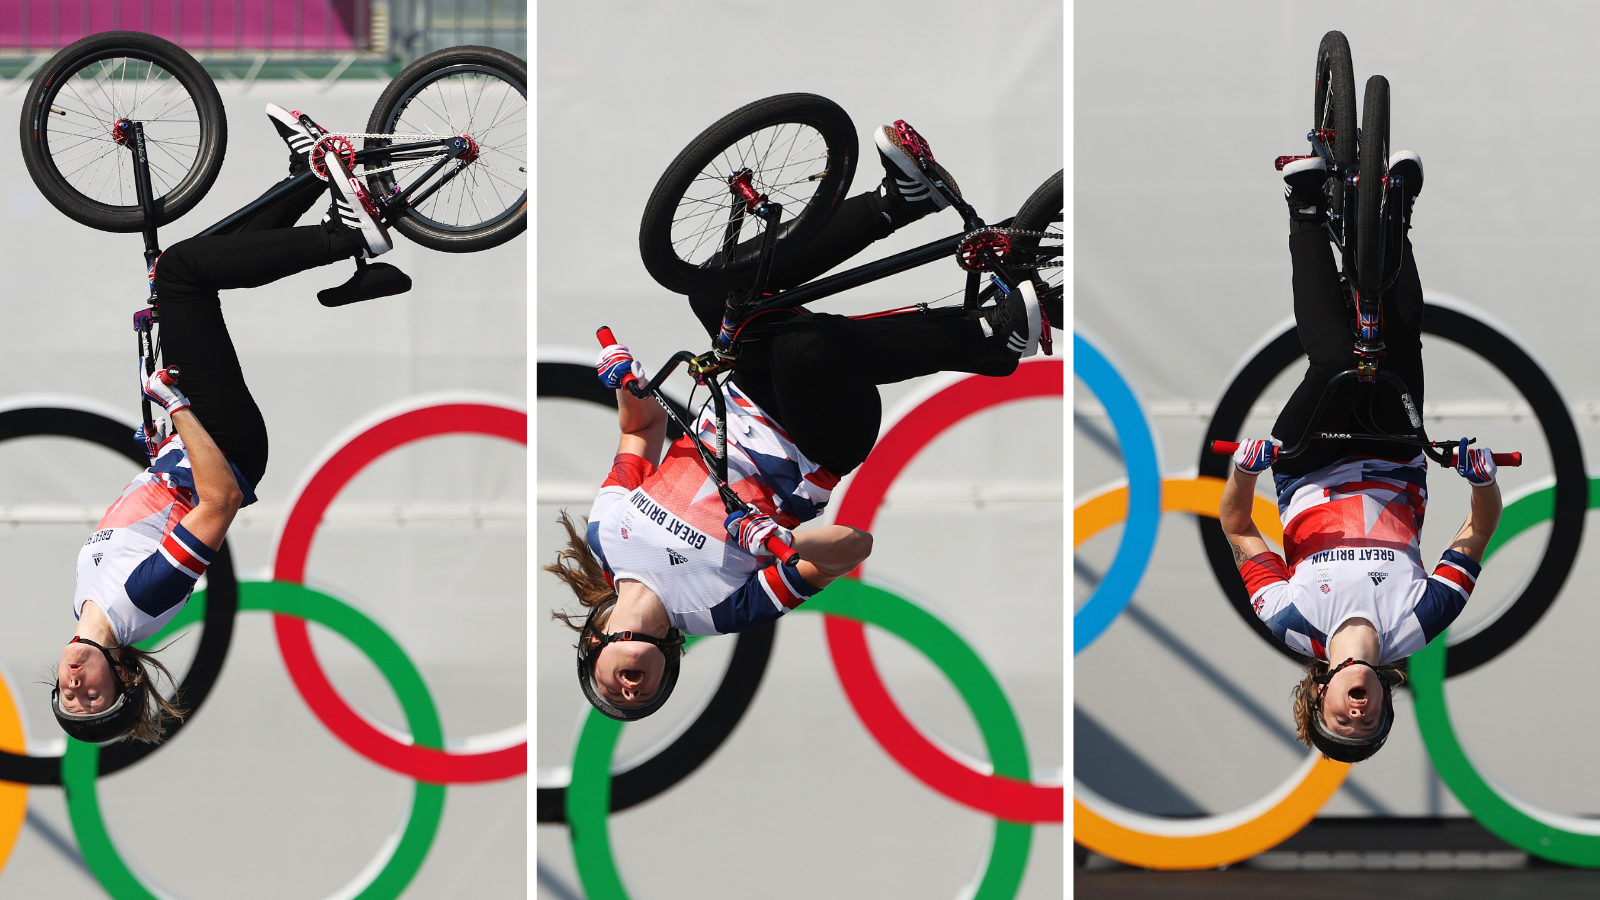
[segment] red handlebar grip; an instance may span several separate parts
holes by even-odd
[[[1239,442],[1233,442],[1217,440],[1212,443],[1212,452],[1217,454],[1230,455],[1234,453],[1239,446]]]
[[[799,555],[792,547],[785,543],[775,535],[767,537],[763,545],[775,555],[782,564],[788,567],[795,567],[800,561]]]
[[[1522,452],[1511,452],[1507,453],[1495,453],[1491,454],[1493,460],[1497,466],[1520,467],[1523,461]],[[1450,466],[1456,465],[1456,455],[1454,449],[1449,454]]]
[[[178,381],[180,373],[178,367],[174,366],[169,366],[159,372],[160,380],[165,384],[170,385],[174,384]]]
[[[614,335],[609,327],[602,327],[597,330],[596,335],[600,342],[602,347],[617,343]]]

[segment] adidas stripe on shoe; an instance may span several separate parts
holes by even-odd
[[[360,235],[368,258],[375,257],[392,249],[392,243],[386,229],[379,220],[379,212],[359,180],[351,173],[337,153],[330,152],[325,155],[329,173],[330,190],[333,200],[328,216],[324,219],[354,230]]]

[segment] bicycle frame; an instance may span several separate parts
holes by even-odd
[[[782,207],[751,189],[747,170],[729,176],[730,190],[734,195],[724,239],[724,254],[730,256],[745,214],[757,216],[768,222],[753,281],[741,300],[736,293],[730,293],[722,332],[713,351],[731,362],[737,356],[733,348],[739,327],[762,313],[799,306],[955,255],[973,233],[987,227],[1004,228],[1015,219],[1011,216],[989,227],[969,204],[947,188],[926,159],[917,160],[930,182],[963,218],[963,232],[936,241],[785,290],[768,293],[766,289],[776,251],[776,228],[769,226],[780,219]],[[1009,295],[1020,283],[991,246],[980,243],[976,248],[982,267],[968,270],[963,305],[966,310],[978,309],[987,293],[980,285],[983,271],[990,272],[995,286]],[[926,303],[871,315],[927,310]],[[1049,337],[1042,337],[1041,343],[1047,356],[1052,353]]]

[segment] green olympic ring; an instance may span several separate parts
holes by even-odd
[[[1409,671],[1415,710],[1422,737],[1435,769],[1454,795],[1485,828],[1509,843],[1533,855],[1567,865],[1591,868],[1600,867],[1600,822],[1545,811],[1505,794],[1477,771],[1455,734],[1444,692],[1448,630],[1410,658]],[[1554,486],[1533,492],[1506,506],[1497,532],[1486,549],[1482,563],[1486,564],[1492,554],[1522,532],[1554,517]],[[1600,477],[1589,478],[1589,509],[1600,508]]]
[[[283,582],[240,582],[239,611],[267,611],[313,621],[335,631],[360,650],[379,668],[399,701],[415,743],[443,750],[442,724],[422,676],[395,640],[367,616],[333,597],[298,584]],[[71,824],[85,863],[113,900],[171,900],[144,884],[122,858],[108,832],[100,810],[96,786],[99,746],[68,739],[61,772]],[[408,817],[397,840],[388,843],[388,857],[381,866],[369,865],[356,880],[333,895],[350,900],[394,900],[404,891],[423,864],[442,817],[446,786],[419,782],[415,784]],[[204,591],[197,591],[183,611],[156,635],[140,645],[146,649],[179,629],[200,621],[204,607]]]
[[[975,718],[997,775],[1023,780],[1032,779],[1020,725],[1000,685],[978,655],[953,630],[931,614],[889,591],[850,579],[840,579],[797,609],[828,614],[876,625],[923,651],[960,693]],[[629,900],[610,847],[608,822],[612,757],[623,726],[592,709],[586,718],[575,748],[565,803],[574,857],[585,895],[590,900]],[[996,820],[994,835],[978,886],[960,895],[971,900],[1008,900],[1019,890],[1031,844],[1033,825]]]

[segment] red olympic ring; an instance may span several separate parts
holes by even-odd
[[[1064,789],[978,772],[948,754],[924,736],[897,706],[872,661],[862,622],[825,615],[829,649],[844,691],[863,724],[888,754],[923,784],[955,801],[1009,822],[1063,822]],[[1065,367],[1060,359],[1021,364],[1014,374],[1001,378],[971,375],[941,390],[911,409],[884,434],[854,477],[838,507],[835,522],[869,531],[882,501],[893,482],[918,453],[948,428],[974,414],[1009,401],[1063,395]]]
[[[274,579],[303,584],[305,565],[315,533],[329,504],[353,477],[386,452],[420,439],[451,434],[475,434],[499,437],[527,445],[527,412],[482,402],[437,402],[433,405],[412,409],[387,417],[357,434],[325,460],[293,498],[280,536],[274,560]],[[385,734],[350,707],[332,685],[314,654],[305,620],[275,613],[274,623],[281,654],[297,690],[320,721],[354,750],[374,763],[421,781],[438,784],[493,781],[527,773],[527,742],[491,751],[463,752],[439,750],[405,743]]]

